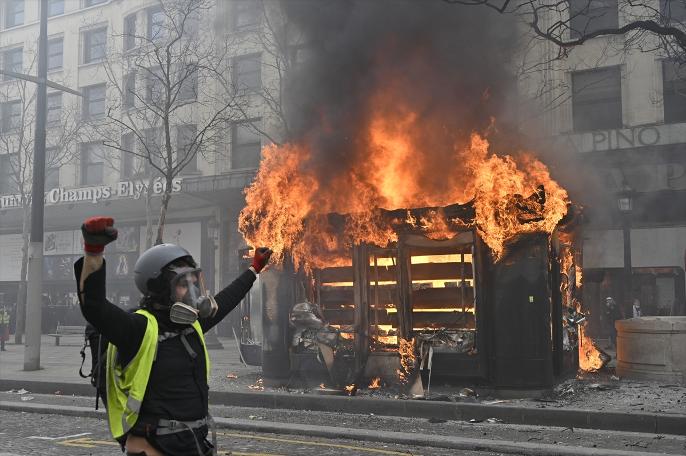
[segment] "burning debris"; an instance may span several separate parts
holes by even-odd
[[[239,228],[249,245],[270,245],[275,263],[288,264],[289,279],[298,282],[287,320],[270,319],[268,324],[289,326],[290,354],[298,368],[314,370],[323,365],[324,384],[353,395],[363,385],[398,385],[414,396],[418,385],[428,390],[433,375],[476,379],[505,387],[535,387],[551,384],[554,377],[599,355],[583,334],[584,312],[580,304],[581,271],[574,225],[576,214],[565,190],[550,175],[548,168],[509,131],[501,109],[510,90],[505,61],[510,36],[507,27],[490,27],[503,33],[484,36],[484,46],[493,52],[472,53],[467,47],[446,45],[463,33],[478,37],[490,19],[483,17],[444,18],[441,7],[427,7],[432,27],[416,27],[416,16],[403,7],[381,8],[382,2],[352,2],[345,14],[332,4],[316,11],[292,9],[293,17],[306,35],[322,45],[304,65],[302,78],[292,78],[299,98],[291,111],[296,127],[284,144],[266,146],[254,184],[246,190],[246,205],[239,217]],[[335,40],[325,41],[329,33],[335,30]],[[376,27],[359,26],[370,19]],[[480,69],[470,75],[465,68]]]

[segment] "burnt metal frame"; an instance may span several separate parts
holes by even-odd
[[[488,249],[475,230],[467,230],[473,233],[472,249],[473,249],[472,259],[475,272],[474,277],[475,335],[477,354],[471,355],[458,353],[452,354],[435,354],[434,368],[439,376],[474,379],[482,381],[487,380],[488,367],[486,323],[489,319],[485,296],[486,270],[484,265],[489,257]],[[370,246],[364,244],[353,247],[353,260],[355,316],[355,332],[356,367],[360,373],[364,368],[370,351],[368,330],[369,326],[370,298],[371,294],[368,273]],[[398,335],[406,339],[413,337],[411,288],[409,248],[406,243],[405,237],[401,234],[395,249],[397,253],[396,281],[398,320]],[[459,372],[450,368],[460,366]]]

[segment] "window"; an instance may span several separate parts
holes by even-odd
[[[82,113],[84,119],[91,119],[104,116],[105,112],[106,92],[106,84],[99,84],[97,85],[89,86],[83,88],[83,109]]]
[[[129,14],[124,20],[124,50],[128,50],[132,49],[136,47],[136,14]]]
[[[154,41],[162,40],[166,37],[165,22],[165,15],[160,5],[147,10],[147,36],[149,40]]]
[[[48,40],[48,71],[56,70],[62,68],[63,64],[63,37]]]
[[[102,184],[104,181],[104,152],[102,143],[93,142],[82,144],[81,155],[81,185],[93,185]]]
[[[5,7],[5,27],[8,28],[13,27],[24,24],[24,0],[7,0]]]
[[[129,109],[135,107],[136,91],[136,77],[135,73],[130,73],[124,76],[123,88],[123,92],[122,107],[125,109]]]
[[[260,3],[253,0],[239,0],[234,3],[233,18],[233,26],[235,30],[240,30],[253,27],[259,24],[261,19]]]
[[[131,178],[143,174],[146,169],[146,162],[135,154],[136,152],[136,139],[133,133],[128,133],[122,136],[121,145],[121,157],[120,159],[121,167],[120,171],[122,180],[123,179]]]
[[[103,59],[105,56],[106,50],[107,28],[103,27],[97,29],[89,30],[83,33],[83,63],[89,63]]]
[[[56,147],[51,147],[46,149],[46,157],[45,182],[45,190],[47,191],[59,187],[59,170],[60,164],[58,158],[58,153],[59,149]]]
[[[48,0],[48,16],[50,17],[63,14],[64,12],[64,0]]]
[[[61,115],[62,107],[62,92],[48,94],[47,99],[47,126],[53,126],[59,124]]]
[[[100,4],[104,3],[108,0],[83,0],[83,7],[85,8]]]
[[[253,54],[234,58],[233,63],[233,83],[236,90],[241,91],[255,91],[261,88],[261,58],[259,54]]]
[[[664,22],[668,23],[673,22],[682,22],[686,21],[686,3],[682,0],[660,0],[661,12]]]
[[[166,97],[166,86],[163,77],[162,70],[159,68],[149,68],[146,72],[146,100],[154,103],[158,103]]]
[[[572,73],[572,93],[573,125],[575,131],[584,131],[604,129],[622,128],[621,76],[619,66],[588,71]]]
[[[18,191],[18,187],[14,172],[17,155],[15,154],[5,154],[0,156],[0,194],[16,194]]]
[[[199,70],[197,65],[189,64],[181,71],[179,71],[179,78],[183,80],[180,86],[177,97],[178,101],[197,100],[198,88],[198,74]]]
[[[23,69],[23,48],[19,47],[4,51],[2,57],[3,62],[2,62],[4,70],[11,71],[17,73],[21,73]],[[10,80],[15,79],[11,76],[7,75],[3,75],[3,80]]]
[[[686,65],[680,65],[672,60],[667,60],[663,62],[663,89],[664,111],[664,119],[666,123],[686,122]]]
[[[149,162],[154,163],[158,168],[162,169],[166,168],[163,157],[165,153],[162,141],[162,130],[159,128],[144,129],[143,136],[145,143],[139,155],[146,157],[142,171],[147,174],[149,170]],[[153,169],[153,173],[155,174],[159,172],[157,169]]]
[[[177,127],[177,163],[186,163],[184,167],[182,168],[181,173],[194,173],[198,172],[197,161],[197,146],[194,151],[190,149],[194,144],[197,131],[197,127],[194,125],[185,125]]]
[[[570,20],[570,33],[572,38],[576,38],[601,29],[618,27],[618,5],[617,0],[569,0]]]
[[[2,116],[2,121],[1,128],[2,132],[10,132],[20,127],[22,116],[22,103],[18,99],[17,101],[5,102],[0,107],[0,113]]]
[[[260,136],[257,134],[252,126],[254,122],[233,123],[232,132],[231,161],[232,169],[255,168],[259,167],[261,146]]]

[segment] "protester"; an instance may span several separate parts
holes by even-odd
[[[130,313],[106,301],[104,246],[118,238],[111,217],[91,217],[82,226],[85,255],[74,265],[82,314],[110,343],[107,353],[107,408],[110,431],[129,456],[184,456],[216,454],[216,444],[207,441],[208,427],[213,423],[208,411],[208,379],[210,362],[203,334],[215,326],[238,305],[270,258],[271,249],[256,248],[252,265],[228,286],[213,297],[207,291],[202,271],[188,252],[180,246],[169,244],[156,245],[142,254],[134,266],[134,280],[143,297],[138,311]]]

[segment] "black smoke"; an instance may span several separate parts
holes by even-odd
[[[506,140],[509,153],[518,148],[507,115],[516,97],[516,82],[511,71],[511,58],[517,45],[515,21],[512,16],[503,16],[487,8],[452,5],[439,0],[324,0],[310,1],[284,0],[283,5],[289,18],[305,35],[306,59],[287,80],[288,110],[292,141],[309,143],[313,152],[312,165],[324,180],[329,173],[339,173],[363,159],[366,152],[360,135],[369,121],[368,100],[381,89],[392,87],[393,99],[386,103],[386,109],[393,110],[395,105],[411,105],[418,116],[417,125],[431,125],[422,141],[438,166],[436,171],[446,172],[443,156],[449,155],[454,142],[466,142],[472,132],[489,133],[489,140],[496,143]]]

